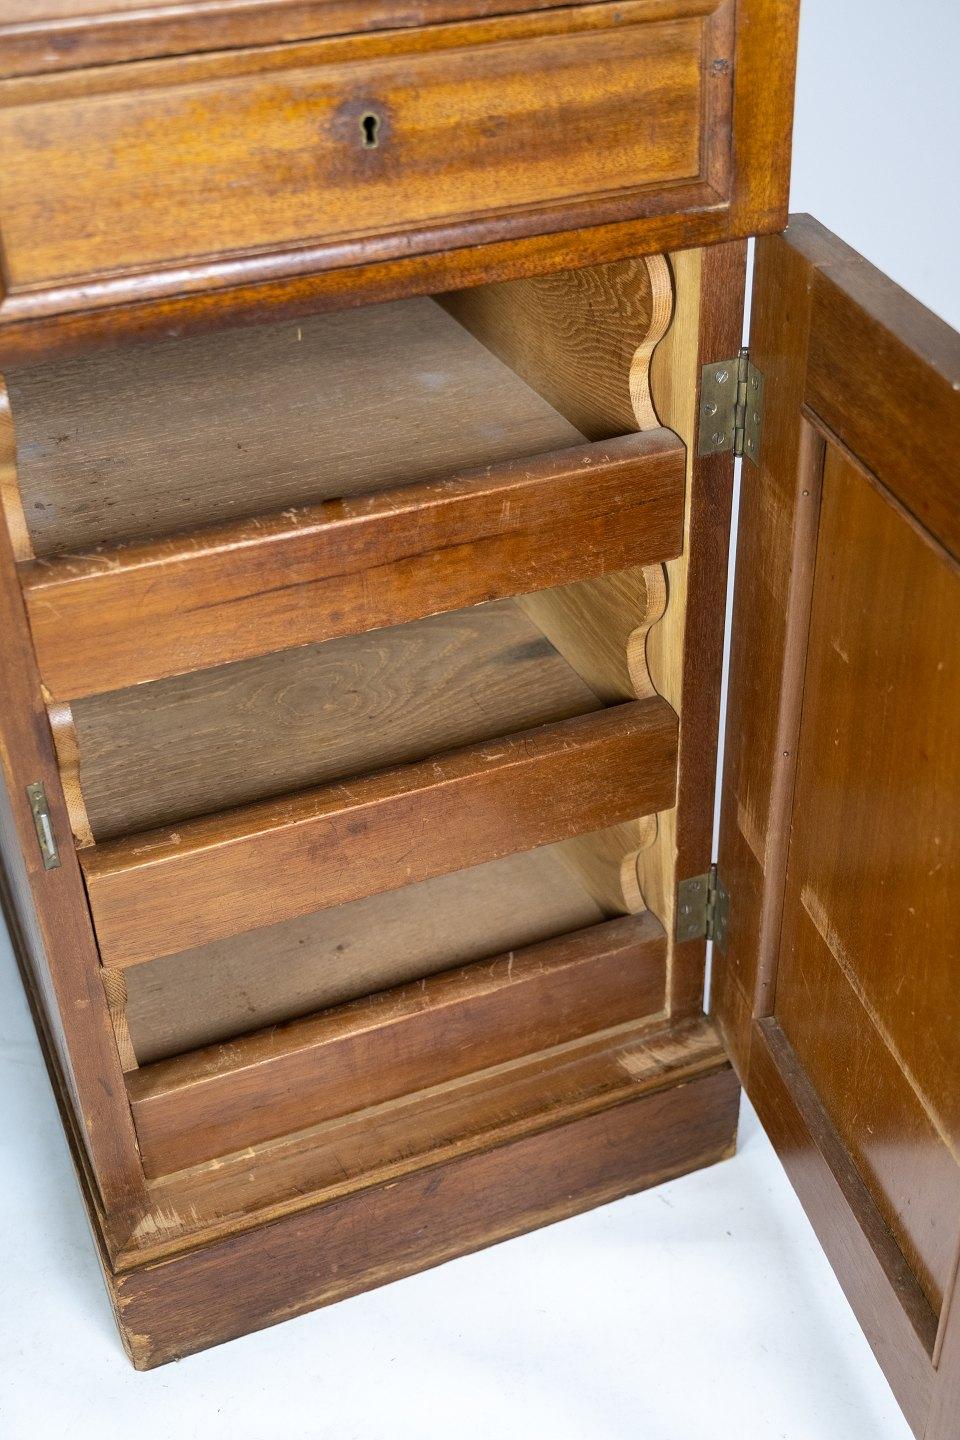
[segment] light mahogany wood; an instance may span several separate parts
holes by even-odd
[[[144,336],[156,337],[425,293],[723,241],[781,227],[786,215],[798,6],[793,0],[681,0],[635,0],[629,5],[579,7],[451,25],[248,51],[235,48],[257,40],[257,6],[223,10],[177,6],[175,16],[140,12],[118,28],[103,18],[63,37],[91,61],[163,53],[184,25],[195,49],[207,42],[224,54],[4,82],[13,182],[9,213],[16,242],[17,275],[60,269],[66,278],[6,296],[0,308],[0,362],[5,365]],[[369,105],[372,97],[390,105],[391,143],[354,151],[361,117],[348,107]],[[310,70],[322,58],[339,74],[317,101],[330,125],[319,137],[311,112]],[[112,254],[132,257],[132,271],[103,274],[99,237]],[[34,163],[40,110],[48,140],[49,177]],[[441,77],[457,90],[459,129],[440,100]],[[543,95],[559,87],[570,102],[544,122]],[[207,198],[188,226],[174,226],[171,217],[200,194]],[[392,187],[387,174],[391,159],[403,170],[416,156],[421,167]],[[232,183],[237,164],[261,177],[262,188]],[[101,186],[96,165],[110,145],[111,187]],[[367,214],[367,234],[351,231],[349,203]],[[171,143],[181,136],[192,164],[187,176]],[[414,223],[390,228],[400,197]],[[4,52],[14,70],[24,59],[5,34]],[[87,265],[101,266],[99,278],[74,278]],[[19,38],[37,61],[30,25]],[[235,28],[239,14],[255,20],[253,31]],[[49,208],[38,227],[28,228],[45,199]],[[188,127],[184,91],[197,97]],[[271,234],[265,249],[235,250]],[[331,117],[332,89],[345,105]],[[450,214],[451,179],[461,208]],[[685,176],[663,184],[676,163]],[[37,171],[48,183],[30,189]],[[340,235],[317,233],[328,222]],[[328,173],[317,176],[318,151]],[[387,202],[372,210],[370,193]],[[342,120],[349,142],[334,133]],[[378,5],[381,24],[393,13]]]
[[[360,30],[411,27],[422,19],[400,0],[380,0],[372,13],[366,0],[258,0],[237,5],[218,0],[193,0],[187,4],[171,4],[164,0],[30,0],[7,0],[0,26],[0,75],[23,74],[166,55],[230,48],[251,44],[272,44]],[[430,15],[433,21],[456,20],[498,12],[500,0],[431,0]],[[511,0],[512,11],[548,9],[553,0]]]
[[[874,1317],[866,1333],[879,1362],[912,1427],[921,1435],[932,1395],[934,1376],[929,1360],[936,1332],[936,1318],[844,1145],[776,1021],[767,1018],[756,1027],[749,1089],[764,1128],[774,1141],[792,1183],[828,1256],[832,1259],[847,1298],[858,1315]]]
[[[136,1055],[143,1064],[313,1012],[523,946],[534,944],[595,924],[628,908],[609,880],[600,900],[584,885],[581,869],[567,863],[566,851],[576,840],[508,857],[306,915],[126,969],[126,1018]],[[608,868],[618,867],[632,837],[618,838]]]
[[[6,267],[12,292],[82,277],[96,280],[133,268],[150,271],[251,252],[287,251],[310,243],[365,240],[370,257],[397,252],[396,236],[412,228],[496,220],[512,211],[589,205],[595,222],[636,208],[638,195],[681,181],[705,180],[725,166],[733,32],[730,7],[719,0],[694,0],[683,19],[660,20],[647,0],[625,0],[619,5],[593,5],[436,27],[376,33],[178,60],[5,82],[0,127],[5,163],[3,222]],[[374,145],[361,126],[366,114],[375,118]],[[143,205],[144,194],[167,198],[167,205]],[[58,224],[38,228],[55,207]],[[552,96],[548,122],[543,109],[544,93]],[[455,124],[449,97],[457,95]]]
[[[630,0],[626,5],[584,6],[257,49],[3,81],[0,135],[8,161],[3,221],[13,318],[76,307],[79,280],[87,303],[133,301],[222,286],[226,277],[250,283],[409,254],[631,219],[654,208],[679,210],[729,196],[734,14],[730,0],[687,0],[668,16],[652,0]],[[55,208],[59,222],[38,232],[37,218]],[[551,121],[544,124],[544,91],[552,94]],[[449,94],[457,91],[456,124],[451,123]],[[95,205],[98,222],[93,232],[87,220]]]
[[[140,1149],[149,1175],[178,1170],[341,1115],[440,1084],[460,1076],[663,1011],[665,973],[663,932],[651,915],[622,919],[355,1001],[350,1005],[150,1066],[127,1077]]]
[[[79,852],[102,957],[107,966],[125,966],[275,922],[625,820],[669,804],[674,791],[676,718],[664,701],[654,697],[444,754],[429,760],[187,822],[178,827],[107,842]]]
[[[954,917],[947,876],[960,855],[960,726],[960,570],[929,544],[850,461],[830,445],[825,460],[795,788],[804,801],[792,822],[774,1012],[937,1314],[954,1271],[960,1211],[960,1050]],[[873,888],[868,920],[863,908],[866,889]]]
[[[58,701],[424,616],[589,575],[665,559],[681,547],[683,447],[669,431],[658,429],[362,498],[316,506],[99,554],[25,564],[20,570],[44,684]]]
[[[719,864],[732,903],[726,944],[715,956],[714,1000],[728,1046],[901,1406],[918,1437],[942,1427],[940,1397],[957,1383],[944,1368],[950,1293],[955,1280],[960,1226],[957,1082],[960,1059],[953,913],[942,877],[956,868],[960,842],[953,799],[960,784],[956,723],[960,610],[955,451],[960,428],[960,338],[807,217],[797,217],[784,237],[758,246],[750,356],[765,376],[766,418],[760,469],[744,466]]]
[[[584,437],[428,297],[283,323],[219,331],[213,335],[110,349],[94,355],[11,371],[7,375],[17,443],[17,473],[32,544],[42,557],[142,539],[445,477],[453,473],[577,445]]]
[[[311,786],[429,757],[434,753],[599,709],[600,700],[511,600],[313,645],[79,701],[73,707],[82,791],[92,830],[98,840],[159,826]]]

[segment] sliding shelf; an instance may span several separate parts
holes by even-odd
[[[676,791],[677,720],[670,706],[657,696],[442,754],[428,760],[206,817],[104,843],[79,852],[104,965],[123,967],[295,916],[668,808]]]
[[[154,542],[22,564],[21,578],[41,673],[54,699],[62,701],[394,623],[673,557],[682,547],[685,450],[673,432],[657,429],[380,493],[376,497],[331,502]]]
[[[148,1174],[167,1173],[470,1073],[656,1013],[663,1007],[666,956],[663,930],[652,916],[645,914],[618,920],[352,1002],[346,1006],[139,1069],[127,1077],[139,1144]]]

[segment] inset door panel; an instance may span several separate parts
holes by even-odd
[[[793,815],[774,1012],[918,1277],[932,1309],[938,1312],[953,1268],[960,1201],[960,1049],[956,1034],[956,940],[951,919],[960,815],[960,578],[955,567],[835,445],[826,447],[796,784],[802,802]]]

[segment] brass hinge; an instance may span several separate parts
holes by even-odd
[[[53,833],[51,818],[44,787],[40,780],[26,786],[26,792],[30,805],[44,868],[48,870],[58,868],[61,863],[55,837]]]
[[[702,456],[730,452],[758,463],[763,423],[764,379],[750,361],[748,348],[743,348],[737,358],[703,366],[701,378],[698,454]]]
[[[694,939],[709,939],[721,950],[725,951],[729,913],[729,896],[719,877],[715,863],[708,872],[683,881],[678,885],[677,900],[676,941],[681,942]]]

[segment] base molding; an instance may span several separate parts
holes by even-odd
[[[319,1127],[149,1184],[150,1209],[132,1226],[128,1213],[105,1213],[93,1187],[22,947],[15,945],[124,1347],[136,1368],[146,1370],[269,1326],[728,1158],[735,1148],[740,1088],[713,1024],[705,1019],[630,1024],[376,1108]]]
[[[729,1156],[735,1141],[739,1088],[730,1066],[722,1062],[717,1068],[591,1114],[455,1159],[411,1171],[398,1180],[365,1188],[121,1274],[106,1273],[124,1343],[136,1368],[148,1369],[585,1210]]]

